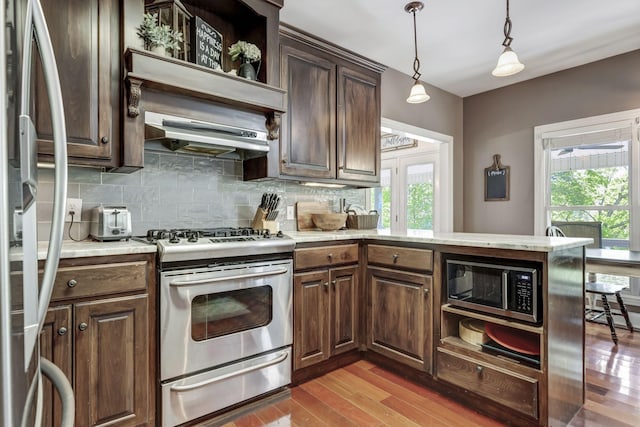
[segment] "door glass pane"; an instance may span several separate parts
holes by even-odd
[[[254,288],[242,289],[197,296],[192,300],[191,309],[191,328],[192,338],[196,341],[202,341],[267,325],[272,321],[272,289],[269,285]]]
[[[629,197],[629,141],[618,137],[616,141],[595,144],[564,146],[553,148],[550,153],[550,201],[552,225],[554,221],[592,223],[601,227],[602,247],[616,249],[629,249],[629,226],[630,222]],[[569,237],[592,237],[575,235]]]
[[[408,165],[406,178],[407,186],[406,191],[407,196],[406,217],[407,231],[426,230],[433,230],[433,181],[434,163]]]
[[[391,226],[391,168],[381,168],[381,174],[380,187],[374,188],[371,189],[371,197],[373,208],[379,213],[380,217],[377,228],[382,229],[389,230]]]

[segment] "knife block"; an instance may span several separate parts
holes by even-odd
[[[266,220],[267,211],[259,207],[257,209],[253,219],[252,226],[253,229],[269,230],[270,233],[277,233],[279,230],[279,225],[278,221],[270,221]]]

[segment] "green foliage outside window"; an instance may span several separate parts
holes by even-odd
[[[433,183],[422,183],[412,184],[408,186],[407,202],[407,230],[433,230]]]
[[[629,206],[629,176],[627,167],[604,168],[555,172],[551,174],[550,186],[551,192],[551,207],[567,207],[567,210],[557,211],[552,211],[552,220],[563,221],[602,221],[602,238],[619,239],[629,239],[629,210],[607,210],[569,209],[573,206]]]

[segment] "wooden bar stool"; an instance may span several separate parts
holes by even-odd
[[[613,342],[617,345],[618,340],[612,315],[617,313],[612,313],[610,307],[607,296],[615,295],[619,306],[621,314],[624,318],[629,331],[633,333],[633,326],[631,322],[625,305],[620,294],[621,291],[628,287],[624,285],[619,285],[597,282],[595,273],[589,273],[589,279],[585,284],[585,292],[600,295],[604,311],[599,313],[592,317],[586,317],[586,321],[594,321],[603,315],[605,316],[610,329]],[[585,314],[595,313],[594,304],[590,296],[590,307]]]

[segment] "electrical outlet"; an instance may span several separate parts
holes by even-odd
[[[76,222],[81,222],[82,203],[82,199],[68,198],[66,205],[66,209],[65,222],[71,222],[72,218],[70,212],[74,212],[73,221]]]
[[[295,216],[294,207],[292,204],[291,206],[287,206],[286,213],[286,219],[288,220],[292,220],[296,219],[293,217]]]

